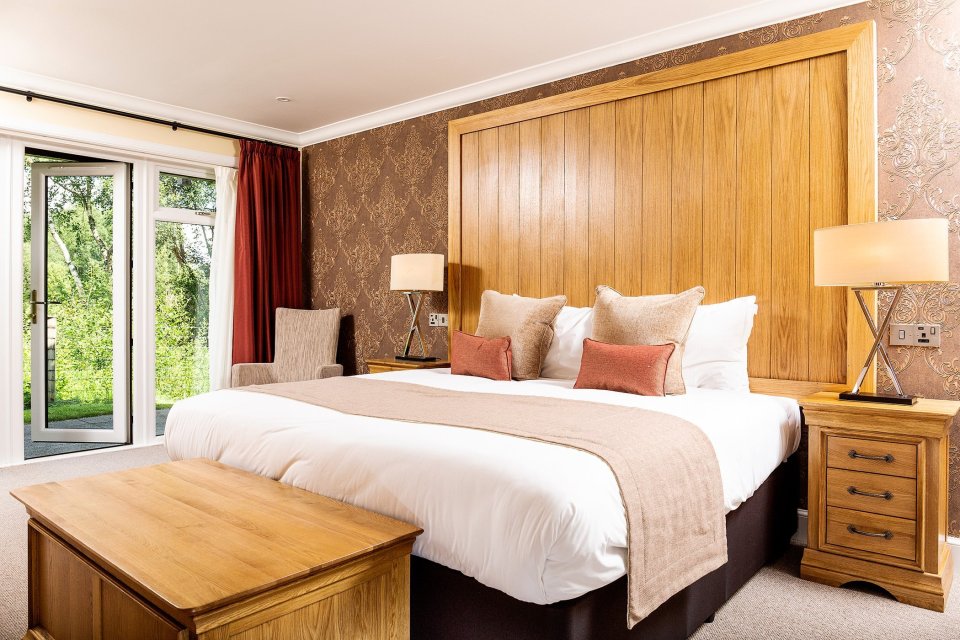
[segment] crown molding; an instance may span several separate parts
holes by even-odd
[[[299,134],[299,145],[303,147],[454,107],[532,87],[686,46],[712,40],[752,29],[857,3],[850,0],[761,0],[750,5],[705,17],[506,74],[489,79],[305,131]]]
[[[532,87],[686,46],[856,3],[850,0],[759,0],[746,6],[701,18],[562,58],[301,132],[294,132],[137,97],[0,66],[0,84],[102,106],[191,124],[252,138],[267,140],[291,146],[303,147],[511,92]]]
[[[19,70],[8,67],[0,66],[0,84],[16,88],[68,99],[103,107],[111,108],[212,129],[251,138],[266,140],[292,146],[299,146],[299,135],[295,132],[283,130],[189,108],[181,107],[143,98]]]

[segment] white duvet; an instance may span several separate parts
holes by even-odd
[[[205,457],[413,523],[425,529],[414,546],[414,554],[460,571],[519,600],[542,604],[573,598],[612,582],[625,574],[626,521],[617,484],[611,470],[598,458],[578,450],[477,430],[352,416],[289,399],[238,390],[222,390],[179,401],[171,410],[166,425],[166,448],[173,459]],[[719,461],[726,509],[731,511],[745,501],[798,446],[800,417],[798,404],[790,399],[726,391],[692,390],[684,396],[643,397],[608,391],[572,389],[572,380],[502,382],[450,374],[448,369],[435,369],[377,374],[377,378],[466,391],[568,398],[647,408],[681,417],[700,427],[712,442]]]

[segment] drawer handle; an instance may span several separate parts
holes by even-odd
[[[894,536],[891,531],[877,532],[872,532],[862,531],[853,525],[848,525],[846,530],[850,533],[873,538],[882,538],[886,540],[891,540]]]
[[[893,455],[889,454],[881,455],[878,456],[861,454],[852,448],[848,454],[851,459],[859,459],[881,461],[892,463],[894,459]]]
[[[894,495],[890,491],[886,491],[879,493],[868,492],[860,490],[853,486],[847,488],[848,493],[852,495],[862,496],[876,498],[881,498],[889,501],[893,499]]]

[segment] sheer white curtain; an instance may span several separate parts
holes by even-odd
[[[209,356],[210,360],[210,389],[214,390],[230,387],[232,360],[234,302],[234,264],[237,190],[237,170],[226,167],[216,167],[216,217],[210,278]]]

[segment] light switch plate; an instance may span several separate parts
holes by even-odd
[[[429,326],[434,327],[444,327],[448,326],[448,314],[434,313],[429,313]]]
[[[936,324],[890,324],[889,344],[892,346],[909,346],[940,347],[941,343],[941,326]]]

